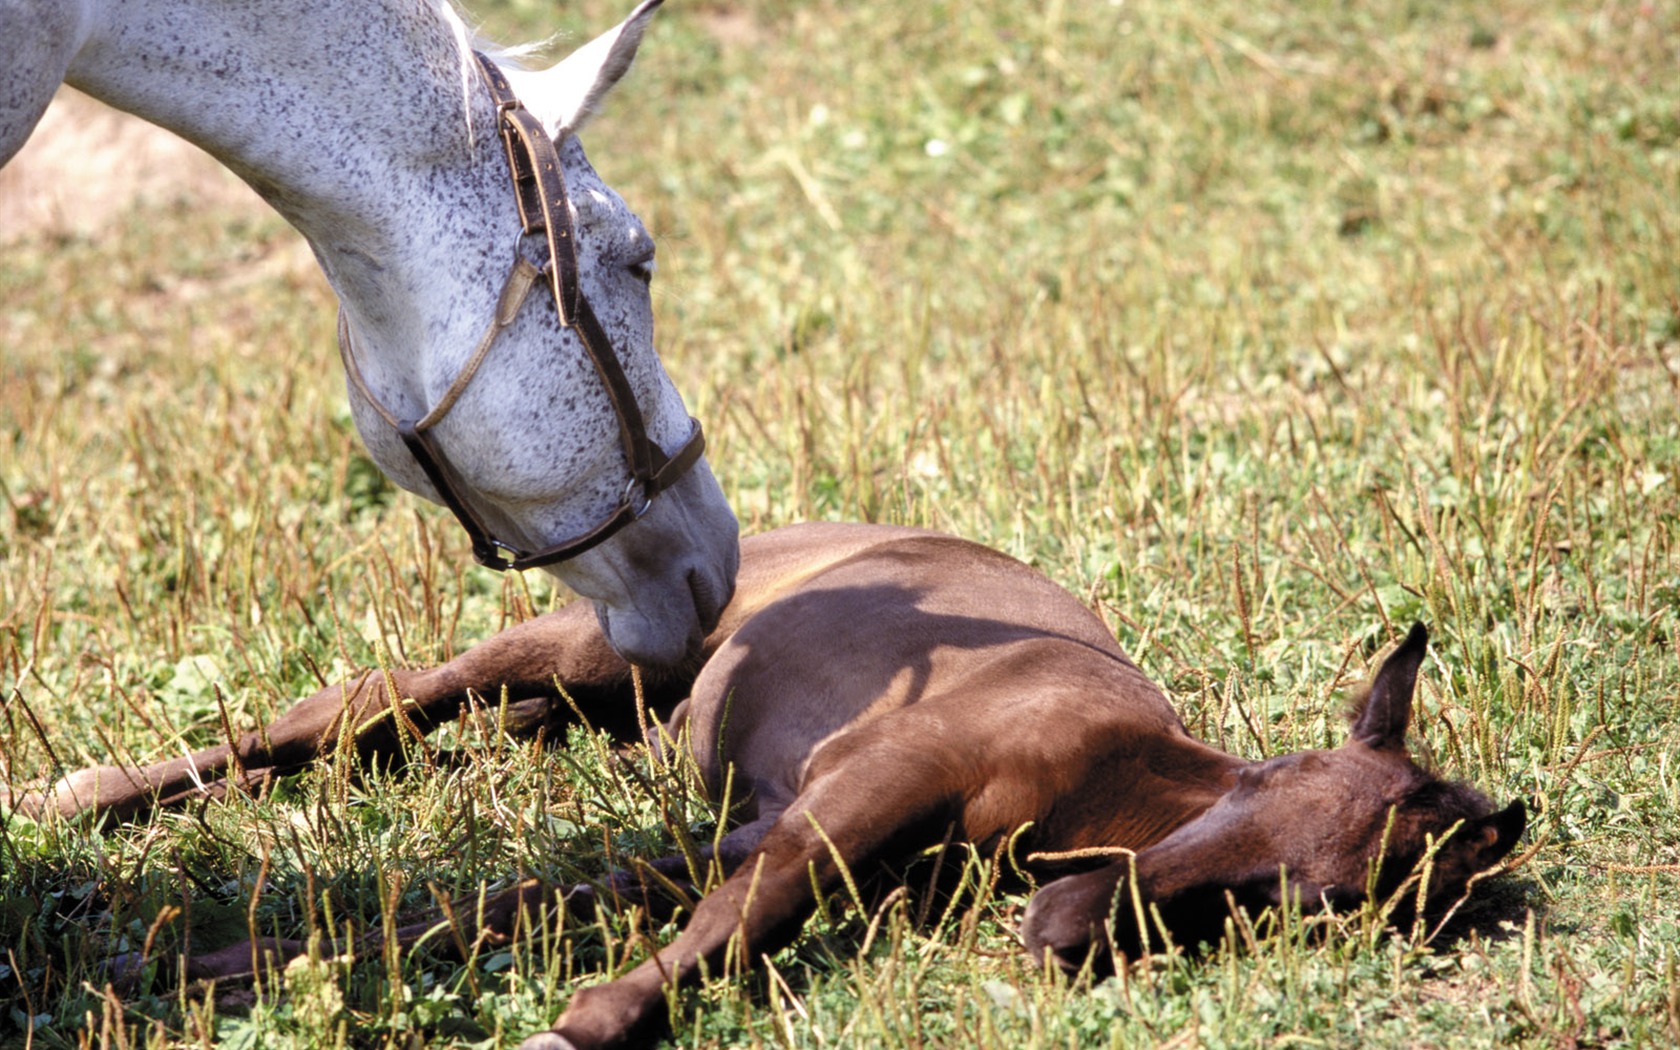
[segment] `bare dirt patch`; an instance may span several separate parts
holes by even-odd
[[[0,244],[36,237],[92,237],[135,208],[176,206],[267,210],[256,194],[204,152],[167,131],[106,106],[73,89],[62,88],[24,147],[0,172]]]

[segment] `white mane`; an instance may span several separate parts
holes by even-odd
[[[529,62],[548,49],[561,34],[517,45],[504,45],[491,41],[469,26],[454,0],[436,0],[439,12],[458,42],[464,105],[468,110],[469,137],[476,131],[471,125],[471,93],[476,74],[473,51],[481,52],[502,67],[524,106],[537,116],[555,142],[580,129],[599,111],[607,93],[627,71],[633,59],[649,14],[662,0],[646,0],[615,30],[590,41],[548,69],[535,69]]]

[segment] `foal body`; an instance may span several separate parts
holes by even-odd
[[[1033,955],[1074,969],[1113,947],[1136,947],[1149,935],[1112,912],[1114,896],[1135,863],[1137,892],[1181,939],[1217,936],[1231,904],[1261,906],[1281,900],[1280,868],[1302,905],[1347,904],[1394,888],[1432,844],[1438,846],[1426,903],[1451,900],[1512,847],[1524,824],[1520,802],[1497,813],[1480,793],[1430,777],[1405,755],[1404,736],[1425,636],[1419,627],[1382,667],[1346,746],[1250,763],[1192,738],[1158,688],[1128,659],[1105,626],[1072,596],[1020,562],[963,540],[905,528],[813,523],[746,539],[736,599],[706,643],[699,672],[655,684],[649,699],[669,704],[669,738],[685,740],[714,798],[730,784],[742,823],[722,840],[717,858],[728,877],[699,902],[681,935],[623,978],[578,991],[553,1031],[528,1039],[528,1048],[614,1046],[637,1038],[662,1018],[666,986],[718,968],[731,937],[742,936],[750,960],[791,940],[823,894],[839,888],[845,868],[865,871],[951,840],[993,850],[1013,836],[1013,853],[1048,875],[1033,854],[1134,850],[1135,857],[1050,883],[1029,906],[1023,935]],[[405,721],[425,727],[456,713],[468,694],[545,697],[557,678],[590,718],[622,723],[630,704],[629,671],[582,608],[571,607],[511,629],[438,668],[321,692],[237,746],[244,775],[300,764],[351,739],[364,751],[388,744],[387,696],[405,697]],[[227,747],[142,770],[84,770],[30,801],[36,808],[136,810],[230,771]],[[487,911],[493,918],[536,900],[524,886]]]

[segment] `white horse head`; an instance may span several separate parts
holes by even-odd
[[[541,550],[588,531],[622,503],[629,475],[614,407],[577,333],[558,324],[548,293],[534,294],[495,331],[487,353],[474,355],[495,320],[505,279],[521,254],[536,263],[542,251],[524,236],[494,107],[467,32],[446,0],[354,0],[303,11],[207,0],[0,0],[0,35],[13,55],[0,71],[0,164],[20,148],[61,80],[184,136],[237,172],[305,235],[340,299],[356,365],[350,394],[353,414],[371,456],[399,485],[434,500],[441,494],[389,421],[419,419],[448,398],[427,438],[445,453],[455,495],[502,545]],[[556,142],[572,216],[579,287],[618,359],[653,444],[673,454],[690,436],[692,421],[654,353],[650,296],[654,244],[638,219],[591,167],[576,134],[627,70],[658,0],[646,0],[626,21],[546,72],[505,68],[506,79]],[[633,662],[674,664],[699,643],[733,593],[738,525],[703,459],[659,496],[633,525],[550,571],[593,602],[611,641]]]

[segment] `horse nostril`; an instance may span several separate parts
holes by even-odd
[[[720,619],[724,603],[719,601],[715,588],[708,577],[698,569],[692,569],[685,575],[696,612],[702,637],[710,633],[717,625]]]

